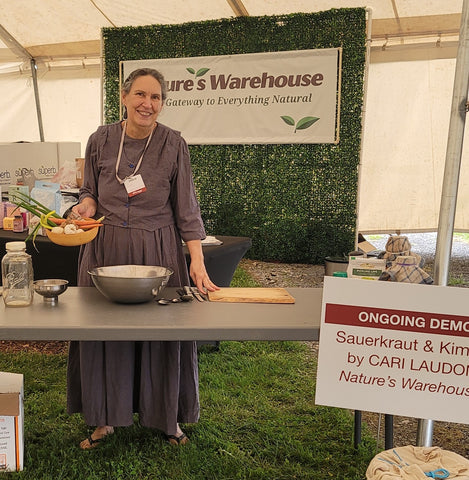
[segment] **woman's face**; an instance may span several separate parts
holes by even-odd
[[[123,91],[122,100],[127,110],[127,124],[129,129],[145,132],[149,132],[155,123],[163,105],[161,86],[159,82],[151,75],[136,77],[128,94]]]

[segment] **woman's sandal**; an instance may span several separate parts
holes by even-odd
[[[80,443],[80,448],[83,450],[87,450],[95,448],[109,435],[114,433],[114,429],[112,428],[107,431],[107,433],[100,437],[95,439],[92,438],[92,435],[89,435],[84,441]],[[87,444],[83,442],[88,442]]]
[[[166,435],[166,438],[168,442],[172,445],[178,446],[183,445],[189,443],[189,439],[184,432],[180,436],[170,435]]]
[[[103,437],[93,440],[90,434],[85,440],[88,442],[88,446],[80,446],[81,449],[86,450],[91,449],[97,447],[100,442],[102,442],[105,437]]]

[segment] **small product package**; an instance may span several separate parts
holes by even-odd
[[[13,230],[14,222],[14,217],[5,216],[3,219],[2,224],[4,230]]]
[[[61,203],[62,197],[60,188],[60,184],[46,181],[42,180],[36,180],[35,185],[31,192],[31,197],[35,200],[39,202],[50,210],[53,210],[57,212],[60,212]]]
[[[357,278],[371,280],[378,280],[382,273],[386,268],[386,263],[384,259],[381,259],[369,257],[358,257],[350,256],[349,261],[347,272],[347,278]]]
[[[15,214],[18,210],[18,206],[12,203],[8,202],[4,202],[4,216],[9,217],[14,217]]]
[[[5,216],[5,203],[7,202],[0,202],[0,228],[3,228],[3,219]]]
[[[18,192],[21,194],[25,195],[29,195],[29,187],[26,185],[9,185],[8,188],[8,199],[11,203],[15,198],[15,193]]]
[[[0,372],[0,471],[10,472],[23,470],[24,462],[24,409],[23,400],[24,396],[23,383],[23,375],[14,373]]]

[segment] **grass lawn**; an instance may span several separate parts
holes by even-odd
[[[182,426],[192,441],[187,446],[177,448],[167,444],[160,432],[139,426],[137,416],[133,427],[120,428],[96,449],[82,452],[77,444],[91,432],[79,415],[68,416],[66,412],[66,355],[50,355],[34,353],[0,354],[0,370],[25,374],[25,468],[23,472],[3,474],[5,478],[67,480],[113,479],[194,480],[250,479],[255,480],[307,479],[362,480],[369,462],[375,454],[375,442],[365,430],[362,443],[358,449],[353,448],[353,417],[350,411],[314,405],[316,363],[309,347],[301,342],[221,342],[219,351],[215,351],[209,346],[200,348],[199,361],[201,416],[198,424]],[[256,285],[244,272],[237,271],[235,286]]]

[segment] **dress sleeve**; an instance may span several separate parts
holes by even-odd
[[[99,134],[95,131],[89,138],[85,152],[85,160],[83,184],[79,192],[79,201],[81,202],[84,198],[89,197],[93,198],[97,203],[98,201],[97,195],[98,189],[98,143],[97,138]]]
[[[178,149],[176,171],[172,181],[171,190],[171,202],[177,226],[183,240],[185,241],[205,239],[206,235],[201,215],[199,203],[196,194],[193,178],[189,152],[187,144],[181,136]]]

